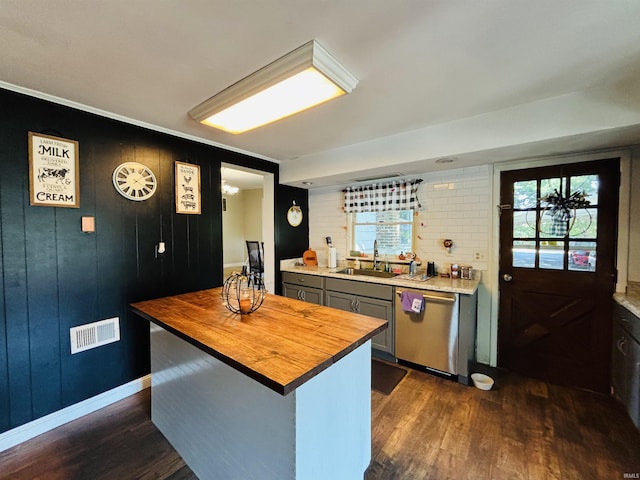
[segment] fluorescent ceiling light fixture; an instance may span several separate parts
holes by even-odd
[[[241,133],[292,115],[350,92],[356,87],[358,80],[351,74],[314,39],[222,91],[189,111],[190,117],[204,124],[235,134]]]

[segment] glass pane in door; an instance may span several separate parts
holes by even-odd
[[[598,205],[598,192],[599,182],[598,175],[592,175],[574,176],[570,177],[570,188],[571,192],[584,192],[586,198],[590,203],[592,205]]]
[[[535,246],[535,241],[522,241],[514,240],[513,245],[513,267],[530,268],[535,268],[535,255],[536,251]]]
[[[568,269],[572,271],[595,271],[596,261],[596,242],[570,242],[568,256]]]
[[[543,198],[548,195],[553,194],[557,191],[558,192],[564,194],[564,183],[562,178],[549,178],[547,179],[541,179],[540,184],[540,194],[539,198]],[[549,205],[545,202],[541,202],[541,207],[543,208]]]
[[[569,234],[570,238],[589,238],[593,239],[597,238],[597,215],[598,211],[597,208],[585,208],[583,209],[578,209],[571,215],[574,215],[575,219],[571,218],[571,229]]]
[[[562,270],[564,267],[564,241],[545,241],[541,243],[539,253],[539,268]]]
[[[535,208],[537,203],[537,186],[535,180],[528,181],[514,182],[514,191],[513,208],[517,210],[522,209]]]
[[[535,238],[536,234],[536,211],[514,211],[513,216],[513,238]]]

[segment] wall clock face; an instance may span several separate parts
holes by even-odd
[[[296,205],[292,205],[294,206],[290,207],[287,213],[287,219],[289,224],[295,227],[299,226],[302,222],[303,216],[301,208]]]
[[[129,200],[138,201],[148,200],[157,190],[157,181],[155,175],[149,168],[142,164],[135,162],[128,162],[120,165],[113,171],[113,183],[116,191]]]

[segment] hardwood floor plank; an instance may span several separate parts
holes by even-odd
[[[552,385],[510,374],[497,378],[493,391],[485,392],[422,372],[411,369],[390,395],[372,391],[372,461],[364,480],[474,480],[623,479],[624,474],[640,474],[640,436],[621,406],[609,397],[586,391]],[[194,480],[194,475],[150,420],[150,391],[146,390],[0,453],[0,479],[25,480],[143,479]]]

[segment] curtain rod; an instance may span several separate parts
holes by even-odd
[[[423,182],[423,179],[417,178],[418,179],[406,180],[389,180],[380,182],[370,183],[360,185],[352,187],[347,187],[352,189],[359,188],[363,188],[379,184],[386,185],[394,183],[400,183],[419,184]],[[343,189],[342,192],[347,192],[349,189]]]

